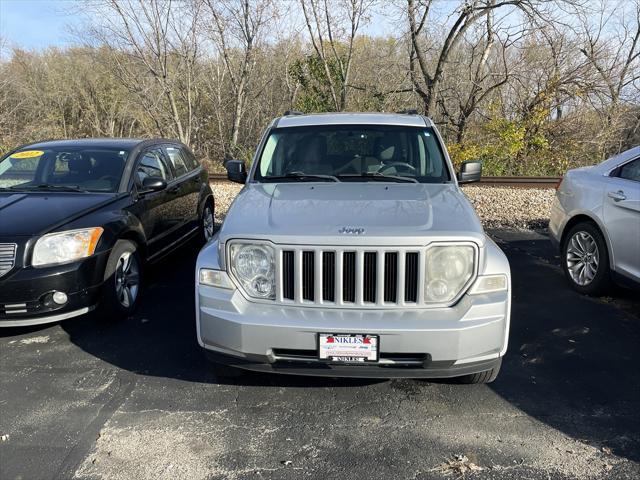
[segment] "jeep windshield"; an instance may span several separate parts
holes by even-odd
[[[451,181],[449,170],[437,137],[432,128],[382,125],[323,125],[319,126],[277,128],[272,130],[263,147],[254,176],[255,181],[266,182],[330,181],[353,182],[378,182],[383,181],[409,183],[442,183]]]

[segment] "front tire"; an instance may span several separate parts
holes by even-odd
[[[134,242],[127,240],[118,240],[115,244],[108,259],[104,274],[102,315],[107,319],[117,320],[127,318],[133,314],[139,302],[142,271],[142,264],[137,250],[137,246]]]
[[[485,384],[493,382],[497,377],[499,373],[501,367],[502,361],[501,357],[499,361],[492,369],[472,374],[462,376],[458,378],[458,382],[464,384]]]
[[[604,237],[596,225],[589,222],[581,222],[572,227],[568,233],[562,247],[562,265],[565,275],[573,289],[583,294],[596,296],[601,295],[609,289],[611,282],[610,278],[609,257]]]
[[[208,200],[205,204],[200,222],[200,228],[201,232],[200,236],[203,243],[207,243],[213,238],[215,227],[214,207],[212,202]]]
[[[216,378],[223,379],[228,379],[237,378],[243,376],[245,372],[241,369],[224,364],[217,361],[215,356],[208,351],[204,350],[204,355],[207,361],[208,365],[210,365],[213,371]]]

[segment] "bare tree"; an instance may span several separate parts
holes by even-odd
[[[426,34],[426,29],[435,0],[407,0],[407,14],[411,47],[409,59],[409,66],[410,76],[416,92],[422,98],[426,115],[433,115],[436,104],[437,93],[445,71],[446,66],[453,52],[460,43],[468,29],[490,12],[509,7],[517,8],[527,12],[533,11],[531,0],[473,0],[465,2],[453,12],[453,22],[446,28],[444,43],[436,46],[434,42],[429,43],[430,48],[436,50],[435,61],[431,62],[427,52],[427,47],[423,38]]]
[[[188,10],[181,4],[166,0],[98,0],[91,4],[93,13],[101,15],[101,22],[94,25],[91,31],[93,37],[99,44],[109,47],[113,53],[112,61],[119,79],[139,100],[140,107],[153,119],[160,134],[165,134],[165,110],[169,112],[169,128],[183,143],[190,144],[194,120],[193,112],[194,94],[194,71],[197,65],[198,47],[196,28],[199,18],[199,9]],[[141,67],[158,88],[150,88],[141,74]]]
[[[374,4],[374,0],[300,0],[305,21],[314,51],[322,63],[327,83],[337,111],[343,111],[346,106],[354,49],[354,43],[360,27],[370,7]],[[337,83],[335,77],[337,73]]]
[[[217,51],[221,58],[229,81],[233,96],[233,116],[230,137],[230,148],[233,153],[237,148],[242,120],[245,113],[248,93],[254,71],[256,65],[257,53],[264,36],[266,28],[275,15],[272,0],[203,0],[206,10],[211,18],[210,27],[207,31]]]
[[[454,126],[456,142],[462,143],[470,118],[482,103],[495,91],[507,83],[511,77],[510,71],[513,67],[508,60],[509,48],[519,40],[523,34],[522,29],[513,36],[507,28],[503,33],[495,23],[494,10],[487,10],[485,14],[486,18],[475,39],[464,40],[459,50],[450,63],[451,72],[446,87],[441,89],[438,101],[446,121]],[[448,107],[448,97],[452,97],[453,111]]]
[[[606,129],[610,138],[608,143],[615,145],[614,150],[620,150],[626,143],[631,141],[640,129],[640,108],[636,105],[635,111],[629,112],[627,108],[619,108],[626,96],[637,95],[640,78],[640,0],[633,0],[632,5],[624,4],[609,11],[607,3],[601,3],[595,16],[584,10],[578,11],[581,22],[580,36],[585,41],[580,51],[597,72],[598,86],[594,91],[600,100]],[[629,129],[623,117],[630,112],[635,117],[633,124]],[[606,32],[611,30],[618,32],[616,36],[607,35]],[[602,155],[607,155],[607,146],[605,142]],[[626,135],[620,130],[627,129]],[[630,95],[625,95],[628,90]]]
[[[616,10],[609,12],[604,7],[598,12],[596,25],[592,25],[591,18],[583,14],[582,18],[583,36],[585,44],[580,50],[597,71],[607,92],[609,102],[612,107],[616,106],[620,100],[623,90],[640,78],[640,1],[634,0],[634,12],[624,12],[630,17],[628,22],[623,18],[616,22]],[[604,36],[603,31],[608,28],[614,28],[619,32],[617,40]]]
[[[183,0],[86,0],[69,6],[88,14],[81,33],[86,46],[30,51],[3,48],[0,57],[0,151],[37,138],[101,136],[173,136],[190,144],[199,155],[207,157],[213,172],[221,167],[220,160],[231,155],[249,158],[267,121],[294,106],[313,111],[352,109],[363,111],[395,111],[413,104],[423,107],[440,125],[455,159],[484,158],[487,171],[496,174],[561,174],[567,167],[591,163],[616,151],[636,145],[640,136],[640,64],[639,0],[593,2],[588,0],[396,0],[392,10],[389,1],[374,4],[374,0]],[[362,33],[369,18],[378,22],[375,32]],[[397,25],[408,26],[406,36]]]

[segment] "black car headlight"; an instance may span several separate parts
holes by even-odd
[[[34,247],[31,263],[34,266],[42,266],[66,263],[88,257],[94,254],[98,242],[102,235],[103,231],[102,227],[91,228],[65,231],[47,234],[39,238]]]

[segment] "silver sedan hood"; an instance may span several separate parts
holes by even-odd
[[[471,205],[455,184],[380,183],[369,182],[312,183],[247,184],[235,199],[228,213],[219,237],[222,242],[235,238],[258,239],[270,240],[276,243],[349,245],[354,244],[403,245],[418,245],[433,240],[472,240],[482,245],[485,237],[480,222]]]

